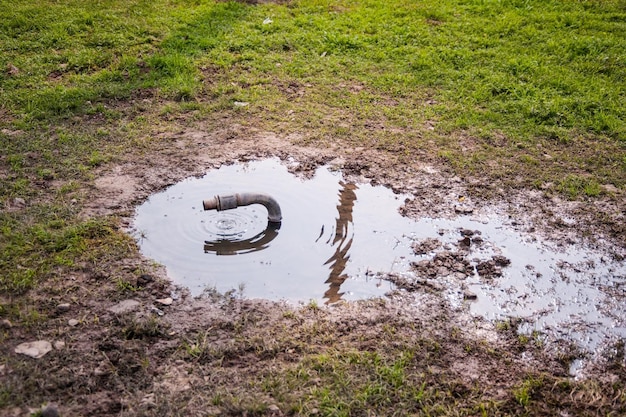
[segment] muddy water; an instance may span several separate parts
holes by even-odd
[[[242,288],[245,297],[307,301],[311,299],[326,302],[381,296],[393,287],[388,281],[370,278],[370,271],[394,271],[401,260],[410,254],[410,247],[396,243],[403,235],[402,226],[394,220],[402,200],[397,196],[370,186],[345,183],[340,174],[324,168],[318,170],[313,180],[304,180],[292,175],[275,159],[238,165],[224,166],[200,178],[189,179],[153,196],[138,209],[134,224],[142,252],[167,267],[168,273],[174,281],[190,288],[192,293],[199,294],[207,287],[223,291]],[[283,218],[280,229],[268,227],[267,212],[262,205],[252,205],[222,212],[202,210],[202,200],[218,195],[238,192],[257,192],[269,194],[279,202]]]
[[[340,173],[325,167],[319,168],[312,179],[301,179],[291,174],[279,161],[273,159],[220,167],[201,178],[188,179],[154,195],[137,209],[133,230],[143,253],[167,267],[169,276],[177,283],[188,287],[194,295],[208,287],[224,292],[233,289],[250,298],[284,299],[295,302],[313,300],[324,303],[380,296],[395,288],[384,276],[394,274],[410,280],[423,279],[412,265],[451,252],[468,265],[473,272],[464,274],[445,269],[435,276],[425,277],[441,287],[452,304],[458,306],[467,303],[474,314],[493,319],[512,317],[528,318],[527,330],[550,330],[588,346],[608,337],[626,337],[626,304],[623,299],[626,282],[626,268],[605,255],[578,246],[556,247],[518,230],[515,222],[492,213],[482,213],[480,217],[461,216],[456,219],[408,219],[399,214],[398,209],[409,196],[395,194],[386,188],[347,182]],[[257,191],[269,194],[279,202],[283,216],[281,228],[268,226],[266,209],[258,204],[221,212],[203,210],[201,201],[215,195]],[[511,264],[499,268],[501,274],[483,275],[476,272],[478,266],[495,256],[505,257]],[[432,249],[417,255],[412,247],[427,239],[437,242]],[[469,230],[474,233],[471,240],[463,236]]]

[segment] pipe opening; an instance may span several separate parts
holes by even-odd
[[[280,226],[282,219],[282,215],[280,207],[277,201],[272,197],[266,194],[258,193],[236,193],[238,194],[220,195],[216,195],[215,197],[203,201],[204,210],[214,210],[221,211],[233,209],[241,206],[245,206],[253,204],[261,204],[268,210],[268,222],[275,228]]]

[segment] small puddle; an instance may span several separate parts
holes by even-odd
[[[143,254],[164,265],[173,281],[189,288],[192,294],[199,295],[207,287],[223,292],[238,289],[244,297],[305,302],[313,299],[324,303],[381,296],[397,287],[384,278],[391,274],[403,280],[429,282],[441,287],[453,306],[469,302],[471,312],[491,319],[518,317],[529,318],[528,330],[549,330],[590,347],[606,337],[626,337],[626,304],[623,299],[626,282],[626,267],[601,254],[574,245],[564,248],[554,247],[516,229],[514,222],[494,214],[477,218],[462,216],[452,220],[427,218],[414,220],[401,216],[398,211],[408,196],[395,194],[385,187],[351,183],[327,167],[319,167],[312,179],[303,179],[289,173],[286,166],[274,159],[225,166],[209,172],[202,178],[190,178],[152,196],[136,210],[134,232]],[[216,195],[255,192],[270,194],[279,202],[283,217],[280,229],[268,225],[266,208],[257,204],[220,212],[203,210],[202,201]]]

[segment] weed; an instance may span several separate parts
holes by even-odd
[[[134,339],[143,339],[148,338],[161,337],[165,334],[167,327],[157,318],[153,316],[139,319],[129,315],[116,318],[122,327],[122,334],[124,338],[129,340]]]
[[[495,326],[496,330],[500,331],[501,332],[508,332],[511,328],[511,324],[509,320],[506,320],[502,321],[496,321]]]
[[[130,282],[122,278],[117,278],[116,281],[116,286],[118,290],[119,291],[123,293],[128,292],[135,292],[139,289],[138,288]]]
[[[191,341],[192,340],[183,341],[182,346],[186,354],[191,357],[196,358],[200,357],[208,348],[208,336],[206,332],[204,332],[197,335],[195,340]]]
[[[543,386],[543,381],[541,378],[537,378],[533,376],[528,376],[520,385],[519,387],[514,390],[513,394],[517,402],[524,407],[529,406],[534,392]]]

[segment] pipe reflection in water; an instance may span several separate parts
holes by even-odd
[[[332,240],[331,246],[336,246],[335,253],[323,264],[326,265],[330,264],[330,273],[329,278],[324,282],[330,285],[324,294],[327,304],[333,303],[339,301],[343,294],[339,292],[341,286],[348,277],[345,271],[346,265],[350,258],[349,250],[351,248],[354,236],[353,227],[353,212],[354,204],[357,199],[355,191],[358,188],[356,184],[340,181],[339,200],[339,205],[337,205],[338,215],[336,222],[334,237],[329,238],[328,243]]]
[[[204,253],[214,253],[217,255],[234,255],[250,253],[260,251],[268,248],[270,242],[278,236],[278,232],[280,228],[280,223],[268,222],[268,226],[265,230],[250,238],[240,240],[236,239],[222,238],[215,241],[204,241]]]

